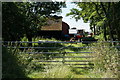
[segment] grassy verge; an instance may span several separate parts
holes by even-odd
[[[94,66],[94,70],[91,72],[97,75],[91,76],[90,77],[98,76],[98,75],[102,78],[118,78],[118,74],[119,60],[119,53],[118,49],[114,48],[114,46],[112,46],[112,48],[110,43],[103,43],[99,42],[91,45],[95,48],[91,48],[89,49],[95,52],[95,53],[96,54],[92,55],[96,57],[94,58],[93,59],[95,65]]]
[[[2,54],[3,52],[2,57],[2,78],[26,78],[25,70],[24,69],[22,65],[20,64],[22,63],[19,63],[17,55],[16,56],[15,51],[6,49],[4,46],[2,49]]]
[[[16,64],[17,66],[13,65],[15,67],[13,72],[19,71],[17,72],[19,73],[13,73],[13,76],[11,77],[20,77],[39,78],[114,78],[118,77],[118,72],[117,74],[118,68],[117,70],[118,64],[118,53],[117,49],[110,48],[108,47],[104,48],[103,46],[110,46],[109,44],[97,43],[90,45],[87,46],[93,46],[94,48],[91,47],[90,49],[86,48],[82,49],[78,48],[69,48],[72,47],[86,47],[86,45],[79,43],[76,44],[72,43],[67,44],[61,43],[40,43],[42,44],[35,43],[31,44],[35,47],[58,47],[62,48],[63,47],[69,46],[70,47],[60,50],[59,48],[57,49],[26,49],[22,50],[17,48],[18,49],[7,49],[2,53],[4,53],[3,58],[4,63],[3,66],[5,66],[4,72],[3,75],[4,77],[8,77],[12,76],[10,75],[13,67],[9,66],[9,68],[7,67],[9,70],[5,70],[7,64]],[[92,65],[65,65],[61,62],[38,62],[42,60],[42,61],[47,60],[57,61],[68,60],[74,61],[72,60],[93,60],[94,63],[94,68],[89,69],[75,68],[73,67],[93,67]],[[58,58],[54,58],[52,57],[63,56],[63,54],[52,54],[54,55],[48,54],[29,54],[29,52],[61,52],[59,53],[68,52],[96,52],[94,53],[71,53],[65,54],[66,57],[69,56],[94,56],[95,58]],[[64,62],[67,64],[92,64],[92,62]],[[48,39],[44,39],[36,38],[38,39],[34,39],[34,41],[43,40],[50,40]],[[22,44],[22,46],[26,46],[28,44]],[[8,60],[8,58],[11,58],[11,60]],[[57,41],[53,39],[52,41]],[[10,54],[12,56],[9,56]],[[8,56],[6,56],[7,54]],[[21,52],[23,53],[20,53]],[[9,55],[8,54],[9,52]],[[15,57],[12,57],[13,56]],[[15,60],[12,60],[13,59]],[[47,65],[48,64],[50,65]],[[19,68],[18,66],[19,65]]]
[[[73,65],[68,65],[70,66],[62,64],[62,62],[59,63],[57,62],[52,63],[54,62],[39,62],[39,64],[51,64],[49,65],[44,65],[44,69],[45,67],[44,71],[33,71],[32,73],[28,74],[28,77],[33,78],[87,78],[89,77],[85,74],[88,74],[89,70],[89,69],[73,68]],[[56,52],[78,52],[82,51],[80,52],[85,51],[83,52],[88,51],[90,50],[84,49],[75,49],[69,48],[72,47],[80,47],[87,46],[80,43],[76,44],[65,44],[59,43],[61,44],[49,44],[50,47],[57,47],[55,46],[60,47],[65,47],[70,45],[70,47],[67,48],[60,51],[56,50],[50,50],[47,52],[51,52],[51,51]],[[89,54],[75,53],[70,53],[68,54],[66,53],[65,57],[66,56],[89,56]],[[65,58],[65,60],[73,60],[71,61],[76,60],[86,60],[86,58]],[[88,62],[84,63],[85,62],[66,62],[66,64],[89,64]],[[63,58],[54,58],[50,59],[47,60],[57,61],[55,60],[59,61],[63,60]],[[74,67],[91,67],[88,65],[81,65],[83,66],[79,65],[74,65]],[[50,57],[57,56],[63,56],[60,54],[58,55],[53,55]],[[48,44],[44,44],[44,46],[48,46]],[[39,60],[43,60],[45,59],[41,59]],[[51,55],[46,55],[49,56]],[[56,64],[58,65],[55,65]]]
[[[29,54],[29,52],[61,52],[59,53],[66,52],[75,52],[79,51],[78,52],[88,50],[84,49],[76,49],[68,48],[60,50],[58,49],[60,48],[51,50],[47,49],[28,49],[30,48],[26,49],[19,49],[19,47],[15,49],[10,48],[9,53],[11,49],[12,52],[11,55],[15,54],[16,57],[18,62],[16,63],[20,65],[21,65],[24,71],[24,75],[25,73],[26,77],[33,78],[86,78],[87,76],[83,75],[88,73],[88,69],[80,69],[78,68],[78,69],[70,67],[73,65],[63,65],[61,61],[61,63],[45,62],[43,62],[41,63],[37,61],[44,60],[52,60],[54,61],[59,60],[63,60],[63,58],[51,58],[53,57],[60,56],[64,56],[61,54],[57,54],[53,55],[47,54]],[[35,47],[61,47],[59,48],[65,47],[70,45],[70,47],[81,47],[85,46],[80,43],[76,44],[71,44],[55,43],[40,43],[42,44],[34,43],[36,44],[31,44]],[[64,55],[66,56],[84,56],[87,54],[75,53],[71,53],[69,54]],[[67,58],[64,60],[85,60],[85,57],[84,59],[80,58]],[[82,62],[65,62],[68,64],[82,64]],[[23,42],[22,46],[28,46],[28,44],[24,43]],[[41,40],[39,39],[41,38],[37,38],[37,39],[34,40],[36,41]],[[76,65],[73,67],[79,67],[79,65]],[[50,40],[48,39],[40,39],[43,40]],[[49,65],[44,65],[44,63],[47,64],[51,64]],[[59,64],[57,65],[51,65],[53,64]],[[27,41],[27,40],[25,37],[24,39]],[[52,41],[57,41],[53,39]],[[9,63],[4,62],[6,63],[5,65]],[[81,66],[84,67],[84,66],[85,65]],[[11,61],[14,62],[16,61]],[[15,45],[17,45],[16,43]],[[87,62],[86,64],[88,64]],[[23,53],[20,53],[21,52]],[[5,55],[4,56],[5,58]]]

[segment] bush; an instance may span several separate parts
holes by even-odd
[[[118,62],[119,62],[118,58],[119,60],[118,55],[118,50],[115,48],[111,48],[110,44],[108,43],[102,43],[100,42],[92,44],[94,46],[89,49],[92,50],[94,52],[96,52],[92,55],[96,58],[93,59],[95,66],[94,64],[95,69],[94,67],[94,72],[98,73],[96,74],[100,73],[101,77],[104,78],[114,78],[118,77],[118,65],[119,67]]]
[[[34,71],[42,71],[42,69],[43,65],[41,65],[38,63],[33,61],[37,58],[34,56],[37,56],[33,54],[23,53],[25,52],[19,53],[22,52],[18,49],[17,48],[15,49],[12,48],[8,49],[4,47],[3,46],[2,54],[3,52],[2,59],[2,64],[3,62],[2,67],[3,67],[2,70],[3,75],[1,76],[4,78],[26,78],[28,74],[29,74]],[[42,55],[36,55],[39,57],[40,56]]]
[[[26,77],[24,68],[23,68],[19,62],[17,57],[14,51],[12,50],[10,49],[9,51],[8,49],[3,47],[2,50],[2,78],[25,78]]]

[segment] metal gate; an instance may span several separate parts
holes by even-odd
[[[9,48],[13,48],[17,49],[18,48],[22,51],[18,53],[37,54],[43,55],[38,57],[40,58],[40,59],[33,61],[36,62],[40,62],[40,64],[47,65],[56,65],[61,64],[68,65],[72,67],[79,68],[83,68],[87,69],[86,68],[90,69],[94,67],[94,62],[93,64],[92,58],[94,58],[94,57],[90,55],[95,53],[91,51],[85,51],[91,47],[90,46],[80,47],[75,47],[71,46],[74,44],[79,45],[81,45],[79,44],[83,42],[70,42],[54,41],[43,41],[33,42],[28,42],[24,41],[24,42],[19,41],[15,42],[17,41],[13,41],[7,42],[9,41],[4,41],[4,42],[3,46]],[[31,43],[32,43],[34,47],[28,47],[28,44]],[[73,51],[65,50],[66,49],[74,49]],[[67,46],[63,46],[60,44],[62,44],[66,45],[67,43]],[[26,44],[26,46],[21,46],[24,44]],[[38,46],[35,46],[35,44],[38,44]],[[120,46],[116,46],[116,47],[120,47]],[[82,50],[85,49],[86,49],[86,50]],[[86,43],[88,43],[87,41]],[[59,47],[58,45],[59,43]]]

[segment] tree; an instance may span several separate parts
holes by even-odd
[[[20,40],[20,38],[22,38],[25,34],[30,42],[31,40],[32,42],[32,38],[40,28],[41,26],[46,25],[46,20],[49,15],[50,17],[52,13],[53,14],[57,12],[61,12],[61,7],[65,6],[64,2],[11,2],[9,3],[6,2],[2,3],[2,9],[3,13],[2,11],[3,16],[2,20],[3,28],[2,27],[3,31],[3,40],[5,41],[9,41],[7,40],[13,41]]]
[[[96,29],[100,29],[101,32],[104,33],[104,39],[107,40],[106,34],[107,35],[109,35],[111,40],[115,40],[117,39],[120,40],[119,38],[120,36],[120,34],[118,34],[119,29],[120,31],[120,27],[118,20],[119,22],[120,17],[118,16],[120,15],[118,11],[119,11],[120,8],[117,7],[120,5],[120,2],[115,2],[117,3],[111,2],[112,3],[108,2],[107,3],[99,2],[92,2],[86,3],[88,2],[84,2],[82,3],[74,3],[80,8],[82,9],[80,10],[74,8],[70,10],[72,11],[66,15],[68,16],[70,15],[74,15],[73,16],[76,20],[80,20],[78,19],[83,18],[84,22],[90,22],[90,26],[92,30],[92,28]],[[116,23],[117,21],[118,23]],[[117,24],[117,28],[116,26]],[[108,33],[110,34],[107,34]]]
[[[3,40],[20,40],[20,37],[23,37],[24,32],[25,33],[24,27],[25,23],[24,25],[25,21],[25,16],[20,13],[20,9],[18,8],[16,4],[12,3],[2,3],[2,17],[3,15],[2,20],[2,25],[3,27],[2,28]]]

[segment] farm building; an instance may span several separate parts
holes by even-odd
[[[68,35],[69,33],[69,25],[66,23],[62,21],[62,17],[60,16],[53,16],[55,17],[51,17],[47,22],[48,25],[42,27],[39,33],[40,35],[41,36],[47,38],[53,38],[51,37],[58,39],[62,39],[64,35]]]

